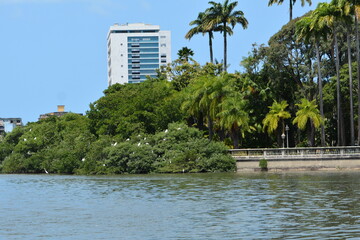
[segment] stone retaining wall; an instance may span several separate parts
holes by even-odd
[[[311,159],[267,159],[268,171],[289,171],[294,170],[292,171],[311,170],[360,170],[360,159],[315,159],[317,160]],[[260,171],[259,163],[260,159],[256,160],[254,159],[252,160],[237,160],[236,164],[238,172],[251,171]]]

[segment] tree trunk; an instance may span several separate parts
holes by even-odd
[[[322,119],[324,119],[323,100],[322,80],[321,71],[321,67],[320,63],[321,59],[320,58],[319,46],[319,42],[320,41],[316,40],[316,52],[317,58],[318,76],[319,94],[319,100],[320,112]],[[321,146],[325,147],[325,137],[324,124],[321,124]]]
[[[239,147],[239,128],[235,126],[233,126],[231,130],[231,135],[233,142],[234,149],[238,149]]]
[[[293,0],[289,0],[290,4],[289,8],[290,20],[289,21],[293,20],[292,19],[292,15],[293,5]]]
[[[336,56],[335,61],[336,68],[337,86],[337,146],[341,146],[343,145],[342,130],[342,116],[341,105],[341,101],[340,96],[341,98],[340,89],[340,80],[339,67],[340,69],[339,56],[338,46],[337,33],[335,26],[333,30],[334,37],[335,53]]]
[[[351,131],[350,138],[350,145],[353,146],[354,146],[355,137],[354,130],[354,120],[353,101],[353,90],[352,71],[352,67],[351,52],[351,48],[350,43],[351,45],[350,38],[350,30],[348,27],[347,36],[348,54],[349,75],[349,86],[350,110],[350,133]]]
[[[208,124],[209,136],[209,140],[212,140],[213,138],[213,122],[211,118],[209,112],[208,115]]]
[[[227,72],[227,37],[226,26],[226,22],[224,22],[223,25],[224,29],[223,29],[224,45],[224,71]]]
[[[203,112],[200,112],[196,123],[197,123],[197,128],[203,131],[207,128],[204,127],[204,116]]]
[[[310,147],[314,147],[315,145],[315,128],[310,119],[309,119],[307,123],[307,132],[308,144]]]
[[[277,133],[277,137],[276,135],[277,139],[277,143],[279,148],[282,148],[284,144],[284,142],[281,136],[282,135],[282,131],[281,127],[278,127],[276,131]]]
[[[357,140],[359,146],[360,144],[360,48],[359,46],[360,42],[359,38],[358,19],[356,13],[355,15],[355,24],[356,42],[356,47],[357,65],[357,71],[358,89],[358,127],[358,136]]]
[[[209,42],[210,56],[210,62],[213,63],[213,56],[212,41],[212,33],[210,32],[208,33],[209,37]]]

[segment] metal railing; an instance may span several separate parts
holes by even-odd
[[[345,147],[315,147],[293,148],[271,148],[249,149],[233,149],[229,150],[232,156],[238,159],[247,159],[252,158],[256,159],[259,158],[263,158],[284,157],[290,158],[297,157],[312,157],[333,156],[337,156],[356,155],[360,155],[360,146],[347,146]]]

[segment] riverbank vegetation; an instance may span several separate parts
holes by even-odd
[[[226,1],[222,3],[211,2],[209,7],[194,20],[186,37],[190,39],[197,34],[209,34],[210,62],[202,65],[195,61],[196,51],[186,48],[179,50],[179,58],[167,65],[160,68],[157,77],[138,84],[113,85],[104,91],[104,96],[91,104],[85,116],[70,113],[60,117],[50,117],[13,130],[0,140],[0,153],[1,171],[7,173],[40,173],[46,171],[51,173],[104,174],[167,172],[201,172],[234,171],[234,161],[227,153],[227,148],[285,147],[306,146],[353,145],[360,140],[360,75],[357,71],[360,59],[359,54],[358,27],[356,14],[358,1],[333,0],[329,3],[322,3],[313,11],[301,17],[292,19],[270,38],[267,44],[254,44],[251,53],[241,61],[241,71],[227,73],[227,59],[226,38],[232,35],[235,26],[239,24],[245,29],[248,23],[244,13],[237,9],[237,2]],[[224,59],[221,64],[214,60],[212,41],[215,32],[221,32],[224,39]],[[269,1],[269,5],[283,1]]]

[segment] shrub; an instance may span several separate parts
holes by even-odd
[[[260,167],[262,171],[264,171],[268,170],[268,161],[265,159],[261,159],[259,162],[259,167]]]

